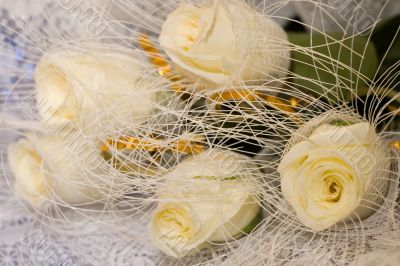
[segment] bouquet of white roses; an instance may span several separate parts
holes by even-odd
[[[56,232],[68,248],[93,261],[97,259],[89,246],[82,247],[68,240],[71,235],[84,236],[82,227],[74,227],[76,220],[105,226],[111,235],[106,244],[127,245],[122,250],[101,250],[121,264],[132,250],[152,250],[154,260],[159,264],[248,264],[348,264],[369,250],[381,236],[400,231],[398,160],[399,143],[397,131],[399,96],[395,89],[399,71],[384,57],[379,41],[371,42],[368,36],[350,35],[347,30],[326,33],[320,30],[291,32],[278,24],[271,13],[280,6],[263,1],[257,5],[244,0],[215,0],[179,2],[154,0],[143,3],[121,0],[112,2],[111,9],[103,9],[101,4],[89,4],[90,11],[104,19],[104,31],[93,38],[92,33],[74,39],[54,36],[51,43],[40,55],[31,51],[33,65],[28,93],[21,77],[1,114],[4,131],[19,134],[5,151],[10,172],[8,183],[16,196],[38,220]],[[85,7],[85,2],[62,4],[70,14]],[[399,247],[397,239],[381,249]],[[375,41],[383,29],[369,33]],[[393,51],[386,47],[390,58],[397,58]],[[122,14],[119,21],[117,11]]]

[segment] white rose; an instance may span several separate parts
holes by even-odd
[[[58,139],[51,137],[38,137],[30,136],[29,138],[21,140],[9,146],[8,158],[10,167],[15,179],[15,191],[17,195],[34,206],[39,207],[50,201],[54,201],[67,204],[87,204],[96,202],[104,198],[105,194],[102,192],[101,187],[90,174],[86,173],[85,169],[90,166],[96,167],[102,164],[101,158],[98,154],[89,152],[89,149],[84,149],[79,145],[80,158],[74,158],[74,154],[69,153],[67,147]]]
[[[264,80],[268,80],[285,76],[285,72],[289,68],[290,60],[287,37],[285,32],[276,22],[259,14],[242,1],[223,1],[215,0],[212,6],[196,7],[188,4],[184,4],[169,15],[163,25],[159,38],[160,44],[176,66],[186,75],[193,78],[202,78],[210,84],[224,85],[228,82]]]
[[[174,257],[181,257],[189,253],[202,248],[210,243],[229,241],[249,233],[261,220],[260,206],[254,194],[250,179],[257,173],[254,169],[252,164],[245,163],[246,158],[231,152],[217,151],[206,152],[184,161],[165,177],[165,187],[160,188],[159,203],[152,217],[149,227],[150,236],[155,245],[167,254]]]
[[[316,231],[324,230],[340,222],[353,222],[366,217],[373,213],[379,204],[379,200],[384,196],[387,190],[387,183],[388,162],[385,154],[379,144],[379,140],[373,127],[367,121],[351,125],[341,126],[326,124],[322,124],[305,140],[294,145],[282,159],[278,168],[281,178],[281,185],[284,196],[293,208],[301,222],[306,226]]]
[[[38,109],[43,121],[49,125],[60,125],[76,122],[80,127],[85,127],[94,121],[105,125],[112,121],[112,123],[137,121],[143,119],[154,110],[154,102],[157,98],[157,93],[152,87],[158,80],[145,72],[145,61],[132,51],[122,51],[116,47],[102,47],[92,44],[87,44],[80,47],[67,47],[63,50],[54,51],[45,55],[38,64],[35,75],[35,84],[37,95]]]
[[[49,189],[51,186],[51,178],[42,174],[41,168],[42,166],[42,159],[41,155],[37,153],[33,143],[25,139],[23,139],[18,142],[10,145],[8,155],[9,164],[12,172],[15,178],[15,190],[16,194],[25,200],[29,201],[33,205],[39,206],[49,198],[50,193]]]

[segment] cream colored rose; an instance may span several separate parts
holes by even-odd
[[[357,124],[340,126],[328,124],[319,125],[307,139],[295,144],[283,158],[278,168],[281,178],[282,193],[295,211],[301,222],[306,226],[316,231],[324,230],[342,221],[347,222],[357,221],[368,216],[377,209],[378,201],[387,191],[387,179],[386,175],[388,164],[384,162],[384,154],[379,146],[379,139],[370,123],[362,122]]]
[[[107,125],[110,121],[114,123],[123,122],[133,122],[141,120],[154,110],[154,103],[157,99],[157,93],[152,87],[158,81],[145,71],[145,61],[133,51],[122,51],[116,47],[103,47],[93,44],[87,44],[80,47],[67,47],[63,50],[54,51],[47,54],[43,57],[36,68],[35,81],[39,113],[46,124],[54,126],[73,122],[84,128],[89,125],[93,126],[93,120],[98,122],[94,124]]]
[[[95,202],[104,199],[105,195],[101,190],[100,184],[96,183],[96,179],[90,176],[90,173],[86,173],[84,170],[90,166],[96,167],[101,165],[100,156],[95,153],[90,153],[88,149],[84,149],[82,145],[79,145],[80,158],[74,158],[74,154],[69,153],[65,145],[59,140],[52,137],[37,137],[31,136],[10,145],[8,156],[9,164],[15,179],[15,193],[21,198],[37,207],[43,206],[46,202],[53,201],[63,204],[86,204]]]
[[[18,196],[34,205],[39,206],[43,204],[49,197],[50,193],[49,189],[52,185],[51,180],[48,176],[42,174],[42,157],[35,148],[33,143],[25,139],[23,139],[16,143],[9,146],[9,164],[15,178],[15,191]]]
[[[253,165],[245,162],[246,158],[231,152],[219,151],[207,151],[200,155],[184,161],[165,177],[165,186],[160,188],[159,203],[153,214],[149,227],[150,236],[155,245],[167,254],[174,257],[180,257],[199,249],[211,243],[229,241],[249,233],[261,220],[260,206],[253,191],[252,179],[257,173]]]
[[[242,80],[247,81],[268,80],[285,76],[290,63],[287,37],[285,32],[276,22],[259,14],[242,1],[225,1],[215,0],[213,5],[197,7],[189,4],[182,5],[169,15],[163,25],[159,38],[160,44],[176,66],[186,75],[195,79],[201,78],[211,85],[224,85],[228,83]]]

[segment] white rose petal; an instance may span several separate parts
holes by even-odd
[[[164,23],[159,38],[159,42],[173,62],[184,74],[195,79],[202,78],[210,84],[219,85],[224,85],[228,83],[243,80],[247,81],[268,80],[285,76],[285,72],[289,67],[289,54],[288,43],[286,34],[280,26],[272,20],[259,14],[250,8],[246,3],[239,1],[224,1],[215,0],[212,6],[197,7],[187,4],[183,5],[170,14]]]
[[[51,185],[51,178],[42,174],[41,168],[42,166],[42,158],[40,154],[38,154],[32,142],[25,139],[23,139],[16,143],[10,145],[8,154],[10,167],[15,177],[15,192],[22,198],[29,201],[34,205],[40,206],[46,201],[49,196],[49,188]]]
[[[18,196],[35,206],[40,207],[50,200],[68,204],[89,204],[100,200],[106,196],[101,190],[99,184],[84,171],[85,167],[83,163],[91,164],[93,166],[101,164],[101,158],[88,150],[81,149],[80,158],[73,158],[74,155],[69,153],[67,147],[59,140],[53,137],[37,137],[31,136],[26,139],[22,139],[16,143],[11,144],[9,148],[9,163],[15,179],[15,191]],[[76,162],[81,160],[81,164]]]
[[[100,122],[111,117],[113,122],[124,121],[133,121],[142,119],[153,110],[156,97],[155,91],[151,89],[151,85],[156,81],[150,77],[143,78],[144,61],[131,51],[120,52],[117,48],[113,49],[101,47],[93,44],[87,44],[78,49],[77,47],[67,47],[63,50],[52,52],[45,55],[38,64],[35,75],[35,84],[37,95],[39,113],[46,124],[57,125],[75,122],[84,127],[96,120]],[[101,116],[107,109],[107,115]]]
[[[183,162],[165,177],[166,183],[166,188],[160,192],[160,202],[152,217],[149,227],[150,236],[156,246],[170,256],[180,257],[201,248],[211,242],[223,242],[231,240],[241,235],[243,229],[255,219],[260,211],[260,206],[255,196],[252,192],[251,181],[243,180],[243,175],[255,175],[253,166],[243,161],[247,158],[231,152],[213,151],[211,153],[207,152]]]
[[[364,122],[346,126],[336,126],[328,124],[321,125],[311,133],[308,139],[300,142],[293,146],[283,158],[278,168],[281,178],[282,191],[286,199],[294,209],[301,222],[308,227],[316,231],[324,230],[342,221],[351,221],[366,217],[372,213],[376,205],[378,198],[387,190],[387,179],[381,174],[387,171],[387,164],[380,162],[383,156],[379,148],[379,140],[373,128],[369,123]],[[375,169],[381,167],[385,169]]]

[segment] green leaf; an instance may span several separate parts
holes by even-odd
[[[334,121],[330,122],[330,126],[331,125],[339,127],[343,127],[352,125],[354,123],[351,123],[346,121],[336,120],[338,121]]]
[[[386,83],[388,83],[399,91],[400,89],[400,77],[393,74],[400,72],[400,66],[393,68],[400,60],[400,15],[390,19],[380,22],[375,28],[371,36],[371,40],[374,44],[376,48],[379,60],[382,64],[379,70],[379,74],[386,76],[381,79],[388,81],[390,79],[394,79]]]
[[[374,45],[366,38],[361,36],[351,37],[346,37],[338,33],[334,34],[298,33],[288,33],[289,40],[293,45],[294,50],[291,55],[292,61],[291,70],[293,74],[292,80],[295,86],[303,91],[335,101],[350,97],[351,94],[356,92],[358,88],[366,86],[373,78],[377,70],[378,64],[377,56]]]
[[[250,234],[256,227],[259,223],[260,224],[263,219],[262,209],[260,209],[260,210],[257,214],[247,226],[242,229],[239,233],[233,236],[236,240],[237,239]]]
[[[400,60],[400,37],[398,31],[400,27],[400,15],[390,19],[380,22],[375,28],[371,36],[371,39],[375,46],[378,54],[379,58],[384,60],[384,65],[392,64]]]

